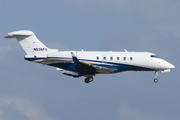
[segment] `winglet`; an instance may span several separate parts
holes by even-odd
[[[75,56],[73,52],[71,52],[72,58],[74,62],[79,62],[79,61],[76,56]]]

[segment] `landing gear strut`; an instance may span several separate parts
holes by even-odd
[[[86,80],[84,80],[86,84],[87,83],[92,82],[93,81],[93,77],[91,76],[88,77],[84,79]]]
[[[157,83],[158,81],[157,77],[158,75],[158,71],[155,71],[155,77],[154,82]]]

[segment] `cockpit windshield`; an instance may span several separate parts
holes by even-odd
[[[156,55],[151,55],[151,58],[160,58]]]

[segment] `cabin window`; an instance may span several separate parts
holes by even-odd
[[[130,58],[131,62],[133,59],[131,56]]]
[[[119,57],[117,57],[117,60],[119,60]]]
[[[103,57],[103,60],[106,60],[106,57]]]
[[[124,62],[126,59],[126,57],[124,57]]]
[[[113,60],[113,57],[110,57],[110,60]]]
[[[99,59],[98,55],[96,59],[99,60]]]

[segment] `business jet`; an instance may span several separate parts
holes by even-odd
[[[175,66],[168,62],[160,58],[155,54],[147,52],[129,52],[126,50],[123,52],[116,52],[108,51],[110,52],[100,51],[83,51],[85,50],[79,51],[59,51],[56,49],[52,49],[48,48],[39,40],[37,38],[33,32],[28,30],[22,30],[20,31],[11,32],[4,38],[16,38],[26,53],[28,55],[25,55],[25,60],[26,60],[45,65],[56,67],[58,71],[59,70],[62,71],[62,74],[74,77],[78,77],[85,76],[85,83],[88,83],[93,81],[93,77],[97,74],[109,74],[127,71],[155,71],[155,77],[154,82],[156,83],[158,82],[157,75],[158,77],[158,72],[161,71],[161,73],[170,72],[172,68],[174,70]]]

